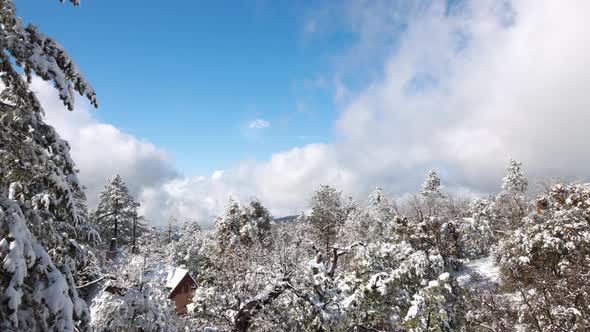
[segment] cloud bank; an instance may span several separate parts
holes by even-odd
[[[103,189],[106,182],[106,178],[115,174],[120,174],[125,180],[134,196],[139,196],[146,186],[159,186],[179,176],[165,151],[159,149],[152,144],[138,139],[131,135],[125,133],[111,125],[99,122],[94,116],[92,107],[80,95],[76,100],[75,111],[71,112],[66,109],[51,84],[35,77],[30,88],[35,91],[45,110],[47,122],[55,127],[60,136],[68,141],[71,147],[71,155],[80,171],[79,178],[82,184],[87,187],[86,192],[90,208],[95,208],[98,198],[98,193]]]
[[[341,108],[335,127],[339,138],[330,144],[310,144],[274,154],[267,161],[245,161],[232,168],[206,176],[189,178],[179,176],[164,151],[124,133],[112,126],[100,123],[85,109],[70,113],[60,109],[57,98],[41,93],[40,97],[48,112],[48,119],[73,146],[72,153],[80,168],[82,181],[89,186],[89,197],[101,187],[106,176],[118,172],[129,182],[142,204],[144,212],[153,223],[163,223],[170,214],[183,219],[198,219],[204,224],[211,224],[213,216],[221,212],[229,195],[239,200],[257,197],[277,216],[295,213],[306,207],[308,197],[319,184],[331,184],[354,196],[361,197],[378,185],[393,195],[416,190],[430,167],[438,169],[442,175],[445,187],[457,190],[497,191],[508,158],[513,157],[523,162],[525,170],[531,178],[548,175],[563,177],[587,178],[590,174],[590,143],[588,132],[590,96],[586,91],[590,76],[590,21],[585,17],[590,10],[590,2],[581,0],[564,3],[552,1],[523,0],[519,1],[481,1],[455,4],[450,8],[438,1],[402,10],[385,2],[353,2],[354,14],[338,18],[326,16],[313,21],[313,32],[322,30],[322,25],[338,19],[358,35],[358,41],[342,59],[341,64],[351,60],[351,52],[359,59],[370,59],[376,43],[395,40],[380,52],[378,71],[363,88],[355,90],[339,81],[333,92]],[[347,77],[346,66],[339,66],[335,77]]]

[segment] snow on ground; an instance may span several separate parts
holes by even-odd
[[[499,283],[499,269],[494,263],[493,257],[489,256],[474,260],[464,263],[463,268],[459,271],[454,274],[460,286],[464,287],[468,285],[473,283],[471,275],[474,273],[476,273],[482,276],[482,280],[477,282],[481,286],[490,286]]]

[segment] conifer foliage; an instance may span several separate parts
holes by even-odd
[[[74,94],[78,93],[88,98],[92,104],[97,105],[95,94],[62,46],[42,33],[33,25],[24,26],[12,1],[2,0],[0,4],[0,76],[3,86],[0,95],[0,320],[0,328],[4,331],[24,330],[31,331],[57,331],[88,330],[90,319],[86,304],[78,295],[76,284],[93,275],[88,266],[93,264],[92,256],[84,244],[96,234],[85,221],[85,198],[77,178],[75,165],[70,156],[68,143],[61,139],[54,129],[43,122],[43,109],[29,85],[33,75],[53,83],[64,105],[72,111],[74,106]]]
[[[272,217],[267,209],[257,200],[253,200],[241,206],[237,202],[230,198],[226,208],[225,214],[217,219],[216,224],[219,244],[223,247],[234,246],[250,246],[256,243],[261,244],[267,244],[271,240],[268,236],[271,227]]]
[[[132,243],[138,237],[145,227],[142,222],[142,218],[138,214],[139,203],[137,203],[129,192],[128,188],[119,175],[109,178],[107,184],[99,196],[99,202],[96,210],[92,215],[93,224],[100,233],[101,237],[109,244],[111,239],[115,239],[118,246]]]

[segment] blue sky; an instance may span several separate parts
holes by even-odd
[[[317,9],[305,2],[295,5],[288,1],[138,1],[84,0],[79,8],[53,1],[16,0],[17,11],[25,22],[33,22],[45,33],[62,43],[97,90],[100,106],[95,115],[100,121],[109,123],[137,137],[151,142],[168,152],[181,173],[188,176],[210,174],[213,170],[229,168],[238,161],[250,159],[265,160],[273,153],[304,144],[331,141],[334,135],[333,125],[337,113],[330,81],[336,67],[333,55],[346,48],[353,36],[341,31],[317,36],[306,33],[306,18]],[[247,123],[256,119],[263,119],[271,123],[268,129],[248,130]]]

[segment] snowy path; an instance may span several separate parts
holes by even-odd
[[[475,272],[482,276],[482,280],[476,282],[479,287],[491,286],[499,283],[499,268],[495,265],[492,256],[482,258],[478,259],[465,263],[462,270],[458,271],[454,274],[460,286],[464,287],[474,283],[471,279],[471,274]]]

